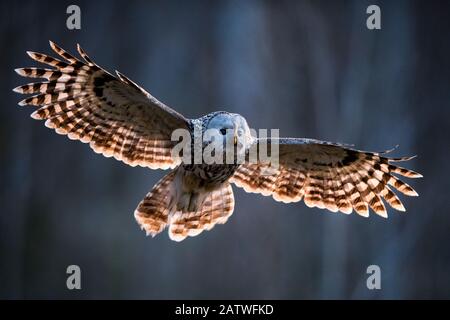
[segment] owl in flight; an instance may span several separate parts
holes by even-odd
[[[394,175],[412,178],[422,177],[419,173],[401,167],[393,163],[410,160],[414,157],[393,158],[384,156],[387,152],[382,153],[359,151],[344,145],[309,139],[292,138],[258,139],[253,136],[245,119],[239,115],[221,111],[208,114],[198,119],[188,119],[159,101],[135,83],[119,72],[114,76],[93,62],[78,44],[77,48],[82,60],[74,56],[50,41],[51,48],[59,55],[58,59],[40,53],[28,52],[31,58],[52,68],[20,68],[15,70],[19,75],[31,78],[42,78],[47,80],[19,86],[14,91],[23,94],[34,94],[18,104],[39,107],[31,114],[32,119],[45,120],[45,125],[59,133],[88,144],[95,152],[120,160],[129,165],[172,170],[156,184],[140,203],[134,213],[137,222],[147,234],[154,236],[167,227],[171,240],[179,241],[226,222],[234,211],[234,199],[231,182],[249,192],[258,193],[286,203],[303,200],[308,207],[325,208],[333,212],[340,211],[348,215],[353,211],[364,217],[369,216],[369,206],[378,216],[387,217],[387,212],[383,200],[396,210],[405,211],[403,204],[392,190],[397,190],[408,196],[418,196],[413,188]],[[195,131],[215,130],[217,134],[194,143],[184,153],[194,153],[195,148],[205,149],[214,141],[224,145],[223,153],[229,150],[230,144],[237,155],[245,154],[244,161],[238,162],[235,155],[230,162],[205,163],[186,162],[182,156],[176,156],[173,150],[178,142],[172,140],[172,132],[182,128],[192,136]],[[250,161],[248,155],[250,150],[258,149],[263,145],[278,145],[278,165],[256,160]]]

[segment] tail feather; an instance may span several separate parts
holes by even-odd
[[[203,203],[196,212],[190,212],[184,213],[178,212],[172,216],[169,229],[169,237],[175,241],[182,241],[188,236],[195,236],[199,234],[204,230],[210,230],[217,224],[224,224],[232,214],[234,209],[234,198],[232,188],[230,184],[226,181],[220,188],[215,190],[208,194]]]
[[[208,192],[202,201],[196,205],[194,211],[188,207],[178,208],[183,200],[183,193],[178,191],[182,189],[179,178],[183,176],[176,170],[174,170],[159,181],[140,203],[135,211],[134,215],[139,225],[146,231],[147,235],[154,236],[164,230],[165,226],[169,226],[169,238],[175,241],[181,241],[190,236],[195,236],[199,234],[204,230],[211,230],[217,224],[224,224],[232,214],[234,209],[234,198],[231,185],[227,182],[212,191],[201,191]],[[188,194],[187,197],[192,196]]]

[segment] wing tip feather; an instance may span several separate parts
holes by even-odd
[[[18,93],[23,94],[24,92],[22,86],[19,86],[14,88],[13,87],[12,91]]]
[[[33,51],[26,51],[26,53],[31,59],[36,60],[37,60],[39,55],[42,55],[38,53]]]
[[[37,120],[41,120],[43,119],[39,113],[38,110],[35,111],[29,116],[33,119]]]
[[[415,174],[409,178],[423,178],[424,177],[423,174],[416,172],[415,173]]]
[[[27,75],[24,69],[25,68],[15,68],[14,71],[19,75],[25,77],[27,77]]]
[[[386,209],[385,211],[375,212],[377,215],[385,219],[388,219],[388,215]]]

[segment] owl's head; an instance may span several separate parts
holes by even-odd
[[[250,129],[245,118],[238,114],[223,112],[217,112],[212,117],[207,124],[204,139],[207,144],[213,143],[217,143],[223,147],[223,150],[227,152],[232,151],[237,155],[243,155],[250,146],[254,139],[251,135]]]

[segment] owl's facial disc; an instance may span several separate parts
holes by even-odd
[[[221,145],[224,152],[233,152],[237,155],[243,155],[251,143],[252,139],[248,125],[245,119],[241,116],[237,114],[223,113],[224,114],[219,114],[210,120],[207,128],[210,133],[209,137],[205,137],[208,143],[216,143]]]

